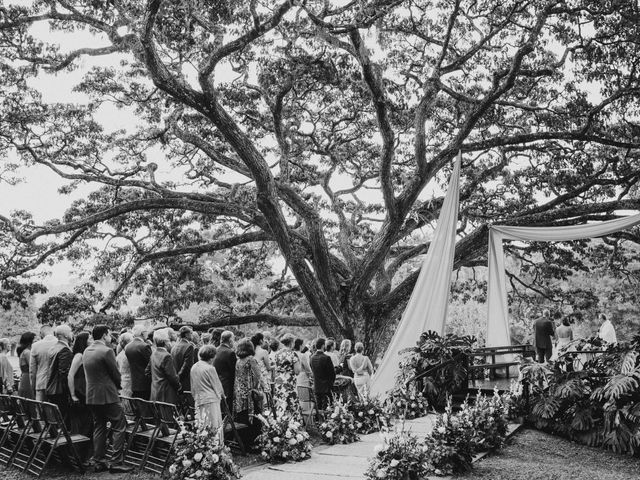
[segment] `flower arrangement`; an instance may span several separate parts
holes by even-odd
[[[369,434],[378,431],[383,427],[390,426],[390,417],[387,411],[383,408],[383,404],[376,398],[359,399],[348,403],[347,408],[349,412],[354,416],[356,431],[360,434]]]
[[[261,434],[257,439],[258,444],[260,445],[262,458],[270,463],[300,461],[310,457],[312,447],[309,434],[305,431],[299,418],[287,410],[283,409],[278,411],[278,415],[275,419],[272,414],[266,415],[258,415],[257,418],[263,423],[264,427]]]
[[[173,462],[169,467],[169,480],[224,480],[239,479],[241,476],[238,468],[235,464],[228,448],[219,442],[219,437],[211,427],[199,425],[193,430],[181,429],[180,435]]]
[[[330,444],[345,444],[352,443],[358,440],[359,438],[354,417],[349,411],[346,405],[340,400],[336,400],[333,405],[328,407],[325,412],[325,421],[321,423],[319,428],[323,440]]]
[[[405,419],[412,419],[421,417],[427,415],[428,411],[428,403],[425,397],[420,392],[402,387],[395,387],[388,395],[385,405],[385,409],[388,415],[398,418]]]
[[[437,416],[431,433],[424,438],[425,446],[435,473],[439,475],[448,475],[466,471],[470,469],[473,456],[475,452],[474,431],[469,415],[465,414],[452,414],[451,404],[449,402],[444,413]]]
[[[423,443],[416,437],[407,433],[401,432],[384,440],[383,444],[375,448],[375,456],[371,460],[368,469],[365,474],[365,478],[369,480],[385,479],[390,480],[416,480],[424,478],[433,471],[428,453]]]
[[[508,408],[505,400],[500,396],[496,390],[491,397],[483,395],[479,393],[473,405],[469,405],[466,401],[456,416],[463,418],[463,423],[468,421],[473,431],[473,441],[475,450],[480,451],[496,449],[502,446],[506,437],[508,424],[507,415]]]

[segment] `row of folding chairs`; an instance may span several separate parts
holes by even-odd
[[[77,434],[71,434],[66,427],[64,420],[57,405],[16,396],[0,395],[0,465],[7,467],[12,467],[39,477],[52,459],[56,459],[61,463],[69,464],[80,471],[84,471],[79,449],[89,446],[90,438]]]

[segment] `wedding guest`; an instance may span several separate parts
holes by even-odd
[[[175,369],[178,374],[181,386],[184,391],[190,391],[190,370],[193,364],[195,347],[192,342],[193,336],[193,332],[191,328],[187,326],[182,326],[179,330],[179,339],[173,347],[171,351],[171,355],[173,360]]]
[[[556,334],[558,339],[557,346],[559,348],[573,341],[573,331],[571,327],[571,323],[569,317],[564,317],[562,320],[562,325],[556,329]]]
[[[131,377],[131,383],[132,397],[147,400],[150,398],[151,380],[145,373],[151,356],[152,350],[151,346],[145,342],[146,332],[144,325],[135,325],[132,330],[133,340],[123,348],[128,361]]]
[[[617,337],[616,333],[615,328],[610,319],[604,314],[600,314],[599,317],[602,323],[599,329],[598,335],[601,339],[610,344],[614,344],[617,343]]]
[[[315,343],[316,351],[312,356],[310,360],[310,366],[313,373],[314,385],[314,392],[316,399],[317,410],[321,411],[325,409],[331,401],[331,396],[332,388],[336,378],[335,369],[332,361],[330,357],[324,353],[325,345],[325,338],[318,338]]]
[[[78,433],[90,437],[92,433],[93,427],[92,415],[86,403],[86,376],[83,363],[83,355],[87,348],[92,342],[92,338],[89,332],[80,332],[74,340],[72,352],[73,356],[67,379],[69,390],[73,403],[70,409],[70,421],[72,433]]]
[[[249,426],[245,436],[246,443],[250,445],[254,443],[255,439],[259,434],[260,430],[259,422],[254,420],[254,416],[262,412],[263,398],[263,393],[260,378],[261,376],[259,367],[254,355],[254,348],[252,342],[247,339],[243,339],[238,344],[236,350],[237,361],[235,366],[236,370],[235,375],[234,398],[234,416],[236,421]]]
[[[220,340],[221,336],[224,331],[225,330],[220,328],[216,328],[211,331],[211,342],[216,348],[220,346]]]
[[[535,345],[537,353],[538,363],[543,363],[550,360],[553,350],[552,338],[555,334],[555,328],[554,324],[550,318],[550,310],[545,309],[542,316],[534,321],[534,331]]]
[[[341,342],[340,349],[338,355],[340,367],[339,370],[341,375],[352,377],[354,376],[353,372],[350,366],[350,360],[352,357],[351,348],[352,344],[350,339],[345,339]]]
[[[116,356],[116,361],[121,377],[121,386],[122,388],[120,394],[125,397],[131,397],[133,393],[132,388],[131,368],[125,349],[133,340],[133,334],[129,332],[126,332],[121,334],[118,340],[120,351]]]
[[[220,403],[224,398],[224,391],[221,383],[213,363],[216,353],[216,349],[214,345],[206,344],[199,350],[199,361],[194,364],[190,372],[190,382],[196,410],[196,418],[199,423],[210,427],[217,432],[219,441],[223,444],[224,440],[223,418],[221,411]]]
[[[93,328],[92,334],[94,341],[84,352],[82,359],[86,376],[86,402],[92,413],[94,420],[95,428],[93,436],[93,445],[94,449],[92,461],[95,472],[108,470],[113,473],[129,473],[133,468],[124,464],[125,443],[127,422],[118,395],[118,391],[121,387],[121,377],[117,367],[115,351],[110,347],[111,335],[108,327],[104,325],[98,325]],[[109,464],[106,459],[107,423],[109,423],[112,440],[113,451]]]
[[[181,387],[177,373],[170,353],[168,352],[167,347],[170,341],[170,335],[166,328],[154,331],[154,342],[157,348],[152,353],[146,370],[147,374],[151,376],[151,387],[150,400],[174,404],[178,404],[178,394]]]
[[[367,399],[370,388],[371,376],[373,373],[373,367],[369,358],[363,354],[364,350],[364,345],[360,342],[355,343],[355,354],[350,361],[350,367],[354,375],[354,383],[361,398]]]
[[[335,350],[335,341],[332,339],[328,339],[326,340],[325,349],[325,354],[330,357],[334,366],[334,368],[338,368],[340,365],[339,357],[337,352]]]
[[[280,343],[277,339],[273,338],[272,338],[268,344],[269,348],[269,356],[270,360],[273,365],[276,363],[276,357],[277,353],[280,348],[281,344]]]
[[[296,377],[296,386],[310,388],[311,386],[312,371],[309,362],[309,357],[301,351],[304,343],[304,339],[296,338],[295,340],[293,349],[298,359],[297,365],[299,365],[299,370]],[[307,411],[311,409],[311,405],[301,401],[300,403],[303,411]]]
[[[18,394],[20,397],[32,399],[34,398],[34,391],[31,384],[29,370],[31,349],[36,335],[32,332],[26,332],[21,335],[17,349],[17,354],[19,357],[19,365],[21,374],[18,389]]]
[[[262,333],[257,333],[251,337],[251,342],[253,343],[255,350],[255,358],[258,363],[260,369],[263,386],[263,389],[266,393],[271,391],[270,385],[273,380],[273,367],[267,351],[264,347],[264,338]]]
[[[13,395],[14,387],[14,381],[13,368],[6,355],[11,352],[11,341],[7,338],[0,338],[0,393]]]
[[[223,387],[229,412],[233,412],[234,401],[233,400],[237,357],[233,347],[234,334],[230,331],[223,331],[220,337],[220,346],[218,347],[214,361],[214,366],[217,372]]]
[[[71,398],[68,381],[68,376],[73,358],[73,353],[70,347],[73,340],[73,334],[71,328],[67,325],[59,325],[54,330],[54,334],[57,339],[57,343],[52,346],[49,353],[50,361],[48,372],[48,379],[46,389],[47,401],[58,406],[63,417],[69,424],[69,419],[68,415]]]
[[[31,385],[35,393],[35,399],[39,401],[46,401],[46,388],[49,375],[48,374],[49,365],[51,362],[50,354],[52,346],[57,343],[57,339],[53,334],[53,328],[49,325],[43,325],[40,329],[40,336],[41,340],[35,342],[32,346],[30,354],[29,371]]]

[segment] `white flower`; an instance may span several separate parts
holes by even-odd
[[[173,475],[176,473],[177,469],[176,465],[174,464],[172,464],[169,468],[169,472],[172,476]]]
[[[327,438],[331,438],[333,437],[333,433],[330,431],[329,431],[325,433],[325,435]]]
[[[439,475],[443,475],[443,472],[439,469],[435,469],[434,472],[435,474],[441,476]]]
[[[332,420],[333,419],[337,418],[338,414],[337,413],[333,413],[331,416]]]
[[[285,435],[286,438],[288,439],[292,437],[292,434],[290,430],[287,430],[286,434]]]
[[[437,429],[438,433],[443,434],[446,432],[446,428],[442,426]]]
[[[197,477],[201,477],[203,473],[202,470],[198,470],[195,472],[195,476]]]
[[[189,460],[183,460],[182,464],[184,468],[189,468],[192,464],[193,463]]]
[[[200,462],[202,460],[203,456],[203,454],[199,452],[193,456],[193,460],[196,462]]]
[[[282,457],[285,458],[287,458],[288,454],[288,452],[287,451],[283,451],[282,453]]]
[[[219,459],[219,456],[217,454],[213,454],[212,456],[212,460],[211,460],[213,464],[218,463]]]
[[[411,405],[412,408],[416,408],[417,406],[417,405],[414,401]]]
[[[373,415],[375,413],[373,409],[371,409],[367,412],[371,415]]]
[[[361,417],[365,415],[364,414],[363,412],[359,412],[358,415],[359,416]]]
[[[402,405],[402,404],[399,400],[397,403],[398,408],[399,407],[403,406]]]
[[[400,463],[399,460],[395,459],[392,459],[390,463],[390,467],[394,468]]]
[[[261,454],[262,457],[266,459],[268,457],[268,453],[265,451],[264,450]]]
[[[296,435],[296,439],[299,443],[300,442],[304,441],[304,436],[302,434],[298,434]]]
[[[273,440],[274,443],[278,443],[280,442],[280,438],[278,437],[274,437]]]
[[[376,473],[377,478],[381,478],[381,479],[386,477],[387,475],[386,469],[382,468],[380,469],[378,469]]]
[[[292,438],[288,440],[288,444],[292,446],[297,444],[297,440],[294,438]]]
[[[384,444],[379,444],[374,447],[374,453],[376,453],[377,454],[386,450],[386,445]]]

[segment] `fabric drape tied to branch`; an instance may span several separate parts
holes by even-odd
[[[370,394],[384,396],[386,392],[394,387],[400,359],[400,351],[415,345],[421,333],[430,329],[443,335],[446,320],[455,249],[459,202],[459,182],[461,158],[460,153],[455,163],[446,195],[431,244],[421,267],[420,273],[409,301],[381,363],[372,380]]]
[[[487,307],[488,311],[487,322],[487,346],[511,345],[510,337],[503,244],[503,240],[534,241],[568,241],[581,239],[602,237],[640,224],[640,214],[594,224],[552,227],[491,226],[489,235],[488,258],[488,298]]]

